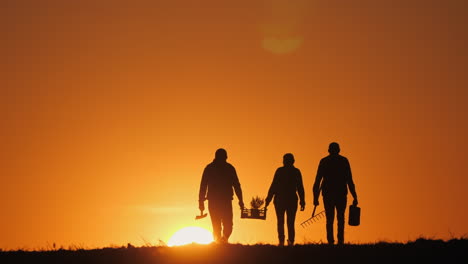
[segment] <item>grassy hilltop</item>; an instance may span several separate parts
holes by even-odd
[[[467,263],[468,257],[468,239],[453,239],[448,241],[419,239],[405,244],[399,243],[387,243],[383,242],[374,244],[331,246],[319,244],[298,245],[291,247],[280,247],[269,245],[242,245],[238,244],[222,245],[190,245],[175,247],[131,247],[91,249],[40,251],[6,251],[0,252],[0,263],[130,263],[134,264],[143,263],[203,263],[207,264],[218,263],[328,263],[332,262],[353,263],[399,263],[403,262],[426,263]]]

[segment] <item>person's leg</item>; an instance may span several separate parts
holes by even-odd
[[[326,199],[325,196],[323,200],[324,204],[326,217],[326,223],[327,239],[329,244],[334,244],[333,224],[334,223],[335,211],[335,207],[333,199],[332,199],[328,197]]]
[[[274,203],[277,219],[277,228],[279,243],[280,245],[284,245],[284,241],[285,237],[284,232],[284,220],[285,210],[285,206],[279,203]]]
[[[345,216],[345,212],[347,204],[347,198],[345,195],[344,197],[340,197],[336,202],[337,216],[338,228],[337,230],[338,244],[343,244],[344,242],[344,236]]]
[[[224,205],[222,209],[222,215],[223,235],[223,242],[226,243],[228,242],[229,238],[232,233],[233,227],[233,215],[232,202],[233,201],[229,200],[224,202]]]
[[[288,245],[293,245],[295,241],[295,221],[297,209],[298,205],[297,206],[297,201],[296,201],[289,204],[288,204],[286,212],[287,216],[288,237]]]
[[[213,200],[209,200],[208,203],[208,207],[213,229],[213,237],[216,242],[219,242],[221,238],[221,219],[218,202]]]

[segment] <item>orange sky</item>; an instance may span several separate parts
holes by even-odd
[[[319,160],[324,156],[331,141],[340,142],[344,156],[350,160],[362,212],[361,227],[346,227],[346,241],[361,243],[383,240],[404,241],[422,236],[447,239],[467,234],[468,210],[464,197],[468,183],[466,175],[467,122],[468,4],[464,1],[348,1],[277,0],[265,1],[113,1],[45,1],[21,0],[0,3],[1,57],[1,147],[0,162],[2,214],[0,221],[0,248],[40,248],[52,244],[92,247],[165,241],[179,228],[192,225],[212,229],[208,218],[196,222],[198,189],[202,171],[219,146],[227,149],[230,162],[236,167],[247,204],[254,195],[265,196],[275,171],[281,165],[283,153],[292,152],[303,175],[307,201],[306,212],[297,212],[297,243],[325,241],[325,222],[303,230],[298,224],[309,217],[312,209],[312,186]],[[240,211],[234,210],[234,230],[231,243],[276,243],[275,213],[271,210],[266,221],[240,219]]]

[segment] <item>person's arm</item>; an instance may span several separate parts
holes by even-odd
[[[305,195],[303,183],[301,171],[298,168],[297,183],[297,190],[299,195],[300,201],[301,210],[302,212],[305,208]]]
[[[269,207],[268,206],[276,193],[277,186],[277,182],[278,174],[279,174],[278,170],[275,171],[274,177],[269,189],[267,197],[265,203],[265,207]]]
[[[323,176],[323,160],[321,160],[318,168],[315,180],[313,187],[314,203],[315,206],[319,205],[319,203],[320,187]]]
[[[358,200],[354,182],[353,182],[351,169],[349,161],[346,158],[346,171],[347,183],[349,190],[353,197],[354,198],[353,205],[357,205],[358,204]]]
[[[233,173],[233,185],[236,196],[238,197],[239,203],[240,208],[243,209],[244,207],[243,196],[241,187],[240,182],[237,175],[236,171],[234,167],[232,167]]]
[[[199,197],[199,208],[202,212],[203,211],[205,210],[204,203],[205,199],[206,201],[206,197],[208,186],[208,167],[206,167],[203,172],[202,177],[201,184],[200,182]]]

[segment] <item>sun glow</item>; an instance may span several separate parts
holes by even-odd
[[[205,229],[200,227],[187,227],[179,230],[172,235],[168,242],[168,246],[177,246],[189,244],[193,243],[202,244],[208,244],[213,242],[213,238],[212,233]]]

